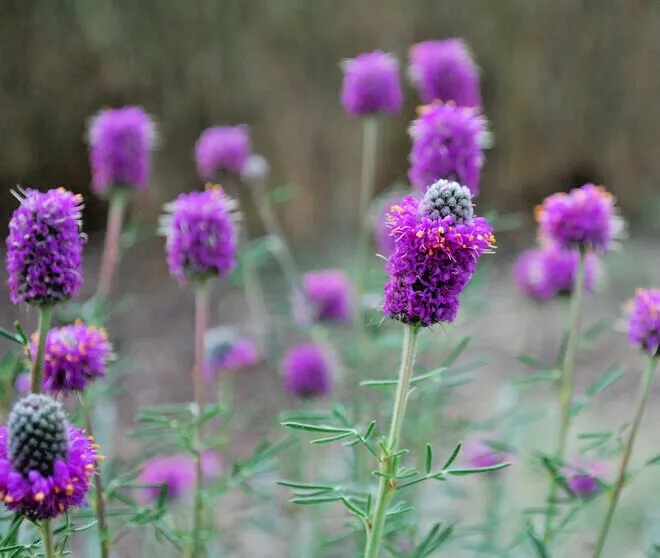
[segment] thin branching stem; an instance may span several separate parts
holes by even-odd
[[[111,194],[104,245],[97,289],[97,296],[99,300],[105,301],[110,294],[115,273],[119,259],[120,245],[120,241],[127,198],[127,192],[121,189],[115,189]]]

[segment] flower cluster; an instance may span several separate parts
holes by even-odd
[[[171,275],[184,285],[189,281],[199,281],[214,277],[225,278],[236,265],[237,236],[235,222],[237,220],[236,203],[227,196],[219,186],[208,185],[206,191],[182,194],[173,202],[165,206],[166,213],[161,219],[161,232],[166,238],[167,260]]]
[[[53,393],[64,393],[84,390],[91,381],[105,377],[107,365],[113,357],[112,346],[104,329],[77,322],[76,324],[50,329],[46,341],[43,375],[43,390]],[[32,337],[31,343],[26,349],[31,359],[36,359],[39,336],[37,331]]]
[[[386,263],[387,281],[385,288],[384,313],[390,317],[411,325],[429,326],[441,322],[452,322],[456,316],[459,304],[458,298],[474,273],[480,256],[492,248],[495,240],[491,228],[483,217],[475,217],[463,222],[465,199],[470,199],[468,189],[461,190],[462,197],[456,200],[457,211],[441,219],[438,215],[446,205],[434,205],[434,200],[444,200],[443,194],[456,187],[444,181],[439,181],[431,186],[421,201],[411,196],[404,199],[401,204],[392,207],[388,219],[395,242],[394,249]]]
[[[88,139],[90,146],[90,165],[92,172],[92,188],[100,194],[113,187],[125,187],[140,190],[148,187],[150,171],[150,153],[155,147],[157,136],[155,123],[141,107],[128,106],[123,108],[103,110],[91,120],[88,131]]]
[[[580,457],[572,460],[568,463],[560,470],[569,491],[573,496],[580,498],[587,498],[595,495],[602,489],[604,480],[608,474],[608,470],[604,463],[596,460],[588,460]]]
[[[660,289],[639,289],[633,299],[628,302],[627,307],[628,320],[627,335],[630,342],[640,347],[646,352],[654,356],[659,355],[660,343]]]
[[[228,328],[219,327],[206,332],[205,339],[205,377],[208,381],[222,373],[233,372],[254,366],[261,360],[262,356],[254,343],[249,339],[238,335]]]
[[[303,289],[307,299],[314,309],[316,319],[322,322],[337,322],[342,323],[350,320],[352,313],[353,295],[351,283],[345,272],[339,269],[329,269],[318,271],[312,271],[305,274],[302,280]]]
[[[481,106],[481,99],[479,83],[479,71],[465,42],[460,39],[448,39],[437,41],[426,41],[413,45],[410,50],[410,60],[409,75],[413,83],[418,89],[423,103],[428,104],[435,100],[445,102],[452,101],[461,106],[476,107]]]
[[[282,366],[285,388],[289,396],[303,399],[324,396],[331,390],[332,385],[330,361],[324,351],[314,343],[303,343],[290,348],[284,356]]]
[[[85,237],[81,231],[81,196],[59,187],[43,193],[36,190],[28,189],[15,194],[21,205],[14,211],[9,224],[9,234],[6,241],[7,250],[6,265],[11,300],[14,304],[25,303],[38,306],[46,306],[66,301],[77,294],[82,284],[82,256]]]
[[[208,128],[202,132],[195,146],[195,159],[199,176],[205,180],[212,180],[217,179],[220,172],[242,173],[251,153],[251,144],[247,127],[243,125],[237,126],[221,126]]]
[[[490,440],[481,438],[475,438],[468,442],[463,448],[462,452],[465,459],[472,468],[483,468],[496,466],[511,460],[511,454],[503,449],[501,445]]]
[[[382,113],[388,113],[393,116],[401,110],[403,98],[399,77],[399,63],[395,57],[381,51],[374,52],[361,54],[354,59],[343,61],[344,78],[341,99],[345,111],[354,116],[370,116]]]
[[[452,102],[442,103],[436,102],[418,109],[419,116],[410,127],[412,146],[409,158],[410,162],[409,178],[413,187],[422,192],[439,179],[451,180],[468,187],[474,196],[478,195],[481,170],[484,162],[483,145],[488,133],[486,120],[475,108],[459,106]]]

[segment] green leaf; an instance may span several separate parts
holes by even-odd
[[[446,542],[450,539],[454,529],[453,524],[441,531],[442,523],[437,523],[431,528],[429,532],[415,549],[412,555],[412,558],[425,558],[432,555],[434,553]]]
[[[282,422],[281,425],[288,428],[312,432],[329,433],[333,433],[337,434],[344,433],[353,434],[356,432],[352,429],[345,428],[329,426],[325,425],[315,425],[303,423],[295,422]]]
[[[597,322],[583,333],[581,337],[583,341],[589,342],[595,339],[600,335],[605,332],[612,329],[613,321],[609,318],[603,318]]]
[[[542,371],[546,372],[551,370],[555,367],[545,363],[529,355],[525,354],[519,354],[516,356],[516,360],[532,368]]]
[[[356,515],[362,518],[367,518],[366,512],[358,507],[354,504],[353,504],[351,500],[341,495],[340,499],[347,509]]]
[[[424,374],[419,375],[414,377],[410,380],[410,385],[414,385],[428,379],[430,379],[436,376],[443,374],[448,369],[445,367],[441,367]]]
[[[573,402],[571,406],[571,414],[573,417],[580,413],[591,399],[617,382],[623,377],[623,372],[620,364],[616,363],[608,369],[589,386],[582,395]]]
[[[398,384],[398,380],[366,380],[360,382],[360,386],[365,387],[377,387],[375,388],[384,387],[394,387]]]
[[[443,472],[444,471],[454,463],[458,456],[462,447],[462,443],[459,442],[454,449],[451,454],[442,467]]]
[[[23,344],[26,345],[29,343],[29,339],[24,329],[20,323],[19,321],[15,321],[14,324],[15,328],[18,333],[18,335],[22,341]]]
[[[304,483],[300,483],[289,481],[275,481],[278,485],[290,488],[302,490],[321,491],[330,491],[334,490],[334,487],[329,485],[324,485]]]
[[[317,439],[311,441],[312,444],[319,445],[330,443],[347,438],[348,437],[354,436],[354,432],[348,432],[329,437]]]
[[[532,374],[527,374],[513,380],[512,384],[517,386],[540,382],[554,382],[559,379],[561,374],[560,370],[555,368],[541,372]]]
[[[271,201],[275,204],[279,204],[286,203],[295,199],[297,193],[295,185],[281,185],[268,190],[268,196]]]
[[[449,354],[444,360],[441,364],[446,368],[452,365],[460,356],[468,345],[471,339],[471,336],[466,336],[453,348]]]
[[[5,328],[0,328],[0,337],[3,337],[9,340],[22,346],[25,344],[23,340],[20,335],[13,334],[4,329]]]
[[[535,533],[531,522],[527,521],[525,530],[527,537],[531,544],[535,552],[536,558],[550,558],[550,555],[547,549],[545,544]]]
[[[433,458],[432,449],[431,445],[427,443],[426,445],[425,464],[425,471],[427,475],[430,474],[432,468],[432,464]]]
[[[465,469],[459,469],[445,470],[446,474],[457,476],[464,476],[495,471],[508,467],[512,464],[508,462],[488,467],[475,468]]]
[[[340,500],[340,496],[328,496],[326,497],[322,496],[317,497],[311,497],[307,498],[303,497],[299,498],[294,498],[289,501],[292,503],[302,505],[316,505],[336,502]]]
[[[657,455],[649,459],[644,463],[644,467],[660,465],[660,454]]]

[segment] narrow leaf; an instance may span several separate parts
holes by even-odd
[[[431,472],[433,458],[432,449],[431,445],[427,443],[426,447],[425,464],[425,471],[427,475]],[[459,450],[460,452],[460,447]]]
[[[332,433],[347,433],[351,434],[355,432],[351,429],[322,425],[313,425],[304,423],[294,422],[282,422],[282,426],[293,429],[307,431],[311,432]]]
[[[442,470],[445,470],[453,464],[457,458],[459,454],[462,447],[462,443],[460,442],[459,442],[454,449],[451,454],[442,467]]]

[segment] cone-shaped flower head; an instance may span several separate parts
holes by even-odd
[[[6,427],[0,428],[0,493],[7,508],[22,514],[33,520],[56,517],[72,507],[82,506],[90,486],[96,463],[100,458],[97,453],[98,446],[81,430],[69,425],[61,404],[46,395],[30,394],[17,402],[9,415]]]
[[[397,114],[402,107],[403,97],[399,75],[399,62],[393,55],[380,51],[361,54],[353,59],[347,60],[342,63],[344,78],[341,99],[344,108],[351,116],[372,116],[380,113]]]
[[[465,444],[462,452],[463,456],[471,468],[483,468],[496,466],[511,460],[512,457],[510,452],[506,451],[501,444],[486,439],[476,438]]]
[[[590,183],[581,187],[573,189],[568,193],[556,193],[546,198],[542,204],[536,208],[536,218],[539,224],[541,235],[560,247],[567,249],[593,250],[600,253],[607,252],[616,238],[623,232],[624,222],[618,214],[613,196],[602,187]]]
[[[28,189],[15,193],[21,204],[14,212],[9,223],[9,234],[6,241],[7,252],[6,263],[11,300],[15,305],[23,302],[37,306],[46,306],[66,301],[77,294],[83,282],[82,257],[85,238],[81,231],[81,221],[82,197],[59,187],[43,193],[36,190]]]
[[[243,171],[251,153],[251,145],[248,128],[244,125],[236,126],[221,126],[208,128],[202,132],[195,145],[195,158],[199,176],[205,180],[212,180],[217,178],[220,172],[228,172],[239,174]]]
[[[348,322],[351,318],[353,306],[353,290],[350,280],[344,271],[339,269],[326,269],[328,270],[312,271],[305,274],[302,281],[304,291],[307,298],[314,310],[316,319],[322,322],[336,322],[341,323]]]
[[[572,495],[581,498],[587,498],[596,495],[604,486],[604,480],[608,474],[608,470],[605,464],[599,461],[586,459],[581,456],[572,460],[564,467],[560,471],[564,479],[566,486]]]
[[[77,322],[76,324],[52,329],[48,332],[46,343],[42,386],[45,391],[52,393],[65,393],[84,390],[88,384],[97,379],[105,377],[107,365],[113,357],[112,346],[104,329]],[[36,358],[39,336],[38,332],[35,332],[27,349],[32,360]]]
[[[219,374],[233,372],[252,367],[259,363],[262,357],[258,348],[250,339],[237,335],[233,330],[223,327],[219,327],[207,331],[205,337],[205,375],[207,382]]]
[[[628,318],[627,331],[627,335],[630,342],[640,347],[643,351],[648,353],[653,356],[660,354],[660,289],[639,289],[636,293],[635,297],[627,303],[627,314]]]
[[[90,121],[88,132],[88,140],[90,147],[90,165],[92,173],[92,187],[98,193],[105,193],[109,188],[118,187],[140,190],[147,188],[150,179],[151,153],[155,146],[157,138],[156,125],[149,115],[140,107],[128,106],[123,108],[103,110]]]
[[[478,194],[480,175],[484,160],[482,147],[488,135],[486,119],[474,108],[459,106],[452,102],[444,103],[437,102],[418,108],[419,117],[409,127],[413,145],[409,156],[410,166],[408,176],[414,188],[422,192],[439,179],[452,180],[468,187],[474,197]]]
[[[479,80],[479,70],[469,50],[462,39],[448,39],[419,42],[410,48],[410,60],[409,75],[411,80],[418,90],[423,103],[428,104],[435,100],[444,102],[452,101],[461,106],[474,107],[480,107],[481,103]]]
[[[441,322],[451,322],[455,319],[459,305],[459,296],[473,275],[480,256],[492,248],[495,240],[491,228],[483,217],[475,217],[464,220],[469,213],[464,202],[470,197],[467,188],[457,189],[456,185],[443,181],[439,181],[430,187],[420,202],[410,195],[399,205],[392,207],[388,220],[395,242],[395,246],[385,266],[388,277],[385,287],[384,311],[387,316],[411,325],[428,326]],[[445,217],[438,217],[445,207],[449,207],[445,201],[450,192],[456,201],[453,213]]]
[[[291,347],[285,354],[282,365],[285,389],[290,396],[300,398],[311,398],[326,395],[331,389],[332,385],[330,360],[321,348],[311,343],[304,343]]]
[[[560,295],[570,295],[573,290],[579,259],[579,255],[577,251],[566,250],[552,245],[531,249],[522,253],[517,260],[513,268],[513,280],[523,294],[539,301],[546,301]],[[597,255],[593,253],[586,254],[584,287],[586,292],[592,292],[600,274],[601,266]]]
[[[175,201],[165,206],[165,213],[161,218],[161,232],[166,238],[167,260],[171,275],[184,285],[189,281],[200,281],[214,277],[225,278],[236,266],[237,239],[236,222],[238,218],[235,201],[228,197],[220,187],[208,185],[205,191],[179,195]]]

